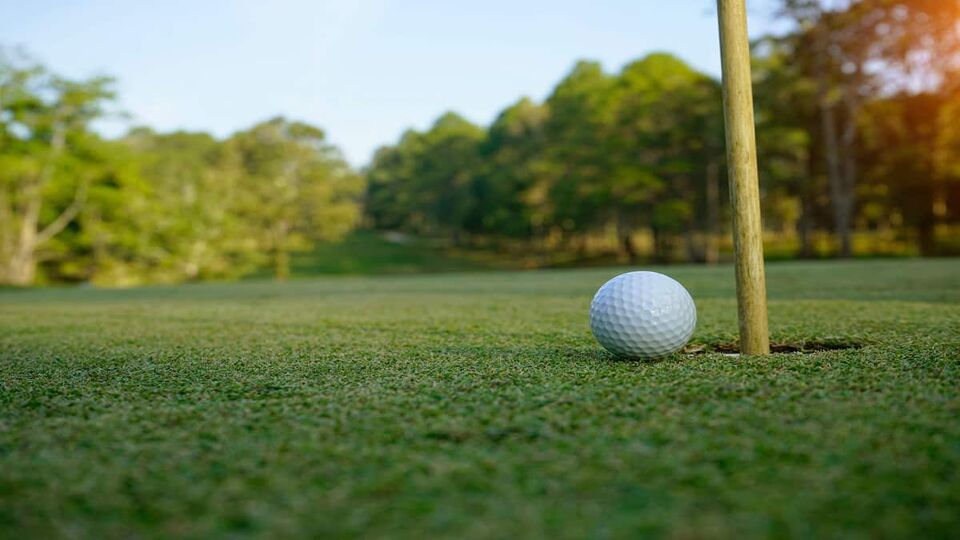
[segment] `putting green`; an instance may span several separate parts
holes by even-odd
[[[960,260],[773,263],[768,266],[772,341],[793,344],[809,341],[863,344],[861,349],[734,359],[720,354],[678,355],[653,363],[614,361],[590,337],[586,314],[594,290],[620,269],[367,278],[341,277],[296,282],[193,285],[129,290],[51,289],[0,291],[0,537],[240,536],[633,538],[642,533],[683,537],[949,537],[960,529],[960,281]],[[656,269],[680,280],[696,299],[700,318],[693,342],[713,346],[733,341],[736,329],[732,269],[679,266]]]

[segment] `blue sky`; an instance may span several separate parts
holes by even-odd
[[[355,165],[365,164],[377,146],[394,142],[406,127],[425,128],[445,110],[455,110],[475,122],[488,123],[503,108],[525,94],[540,101],[578,58],[600,60],[609,72],[651,51],[669,51],[707,73],[720,74],[714,0],[475,0],[166,0],[0,0],[0,45],[21,46],[57,72],[76,77],[107,73],[118,78],[121,107],[132,115],[132,123],[146,124],[161,130],[185,129],[209,131],[221,136],[279,114],[320,125]],[[770,0],[749,0],[751,35],[771,30]],[[118,133],[123,126],[104,126],[108,133]]]

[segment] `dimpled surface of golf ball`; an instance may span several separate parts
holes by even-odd
[[[648,359],[661,357],[677,351],[686,344],[693,332],[696,324],[696,307],[688,291],[678,282],[663,274],[647,271],[638,271],[618,275],[602,285],[592,300],[590,311],[590,323],[592,332],[600,344],[615,355],[626,358]]]

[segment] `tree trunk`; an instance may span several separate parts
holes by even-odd
[[[839,245],[838,256],[848,258],[851,254],[851,228],[853,201],[853,184],[856,172],[855,168],[849,166],[856,156],[852,154],[852,140],[855,136],[855,127],[856,117],[850,114],[844,134],[843,149],[846,156],[841,156],[841,143],[837,131],[835,103],[830,95],[829,78],[825,64],[825,59],[828,55],[829,45],[825,34],[822,30],[817,39],[817,61],[815,65],[815,75],[818,82],[818,94],[817,99],[820,112],[821,129],[826,160],[834,222],[834,232]]]
[[[720,234],[719,217],[720,202],[719,197],[719,163],[714,160],[707,165],[705,201],[706,205],[706,214],[705,241],[703,259],[706,264],[716,264],[719,260],[719,238]]]
[[[588,255],[588,239],[586,234],[578,235],[576,245],[576,259],[582,261],[587,259]]]
[[[617,230],[620,243],[621,258],[627,263],[631,263],[635,262],[637,255],[635,247],[632,238],[632,231],[628,224],[626,219],[622,212],[618,215],[617,226]]]
[[[13,242],[10,258],[6,262],[2,277],[4,282],[18,286],[27,286],[33,283],[36,273],[36,251],[39,246],[60,232],[79,212],[84,192],[80,188],[73,203],[52,222],[40,231],[39,222],[42,205],[43,188],[53,176],[57,159],[65,146],[65,131],[63,125],[55,124],[50,149],[47,159],[37,176],[32,179],[22,188],[24,203],[18,231]]]
[[[656,227],[652,227],[651,230],[653,238],[653,257],[654,261],[661,263],[669,262],[670,255],[669,250],[669,246],[667,246],[666,237],[665,233]]]
[[[24,189],[25,202],[14,247],[10,258],[7,262],[5,272],[5,281],[11,285],[26,286],[31,285],[35,276],[36,263],[34,255],[37,245],[37,229],[42,201],[39,182],[33,182]]]
[[[837,212],[842,215],[842,223],[838,227],[838,233],[840,237],[840,256],[847,257],[852,256],[852,243],[851,239],[855,205],[856,187],[858,174],[857,151],[858,129],[857,119],[860,113],[860,106],[856,96],[852,95],[847,91],[844,101],[846,107],[845,124],[841,140],[843,151],[843,166],[841,180],[841,188],[843,196],[840,202],[843,207]]]
[[[13,211],[10,206],[9,193],[5,188],[0,188],[0,262],[9,261],[13,254],[14,249],[13,234]],[[0,282],[4,281],[5,273],[5,269],[0,270]]]
[[[35,278],[36,270],[36,263],[32,252],[19,252],[15,254],[7,264],[4,273],[4,282],[11,285],[18,286],[28,286],[32,284]]]
[[[821,125],[824,141],[824,151],[827,159],[828,171],[828,176],[833,214],[835,235],[839,245],[838,255],[842,257],[849,257],[851,253],[851,241],[850,234],[852,202],[852,196],[847,189],[847,179],[842,167],[838,136],[836,130],[836,117],[833,105],[822,101],[820,105],[821,111]]]
[[[931,222],[923,222],[918,228],[918,242],[921,256],[927,257],[936,255],[936,246],[934,232],[934,224]]]
[[[3,272],[3,281],[18,286],[29,286],[33,281],[36,274],[36,252],[39,247],[63,230],[78,214],[82,206],[85,195],[84,187],[79,188],[73,202],[51,222],[39,230],[39,217],[42,201],[39,187],[35,184],[28,188],[27,201],[24,211],[16,244]]]
[[[281,247],[276,249],[274,253],[274,259],[273,263],[275,280],[279,282],[284,282],[288,280],[290,272],[289,263],[289,252],[285,249]]]
[[[6,265],[6,281],[10,284],[18,286],[27,286],[33,283],[36,269],[35,253],[38,242],[38,234],[37,230],[42,201],[39,183],[34,181],[24,189],[25,203],[11,256]]]
[[[628,262],[632,263],[636,261],[637,256],[635,246],[633,245],[633,241],[629,232],[627,232],[622,235],[622,239],[623,251],[626,256]]]
[[[289,251],[287,247],[288,243],[289,227],[286,221],[282,220],[275,227],[273,239],[273,257],[274,277],[276,281],[281,282],[287,281],[290,273],[289,262]]]
[[[811,202],[807,193],[801,193],[801,213],[797,225],[797,229],[799,240],[799,246],[797,256],[800,258],[813,258],[814,254],[812,233],[813,225],[813,211]]]
[[[706,263],[706,244],[707,242],[706,235],[699,235],[693,232],[688,232],[684,237],[686,252],[686,262],[697,263]],[[695,226],[691,222],[688,226],[688,230],[693,231]]]
[[[798,190],[800,201],[800,215],[797,224],[797,231],[799,239],[798,258],[813,258],[815,254],[813,242],[813,234],[815,227],[815,215],[814,196],[815,191],[812,180],[816,177],[815,160],[808,156],[806,163],[807,180],[802,180]]]

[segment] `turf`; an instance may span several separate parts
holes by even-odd
[[[327,274],[399,274],[477,271],[496,265],[501,266],[507,265],[510,261],[494,260],[491,255],[478,252],[469,257],[464,253],[453,252],[447,246],[416,237],[400,236],[392,239],[388,236],[371,231],[359,230],[351,233],[338,242],[317,244],[310,251],[292,253],[290,272],[296,278],[311,277]],[[264,267],[250,276],[255,279],[271,277],[272,268]]]
[[[903,261],[769,264],[771,326],[775,342],[827,341],[863,344],[860,349],[737,359],[719,354],[677,355],[657,362],[619,362],[592,341],[585,316],[591,293],[617,269],[364,278],[334,277],[279,285],[263,282],[115,290],[71,289],[0,291],[0,537],[98,537],[633,538],[643,535],[683,538],[807,537],[948,538],[960,527],[960,260]],[[714,345],[734,340],[736,318],[731,269],[676,266],[664,269],[689,286],[701,316],[694,342]]]

